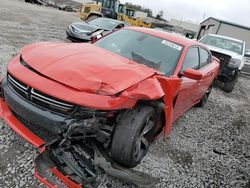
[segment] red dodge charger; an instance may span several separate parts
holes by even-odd
[[[96,159],[96,151],[101,151],[102,155],[113,164],[117,164],[127,169],[137,166],[145,155],[151,143],[159,137],[165,137],[170,132],[173,122],[192,106],[203,106],[207,101],[212,88],[212,84],[217,75],[219,67],[218,59],[214,58],[206,47],[198,42],[172,35],[164,32],[151,29],[128,27],[112,33],[91,44],[40,43],[28,45],[22,49],[20,54],[9,63],[6,77],[0,81],[0,117],[15,131],[45,154],[36,160],[36,176],[49,187],[53,187],[56,183],[45,174],[44,165],[49,161],[49,168],[55,174],[66,184],[71,187],[80,187],[88,182],[88,178],[95,178],[95,169],[93,163],[97,164]],[[84,153],[79,150],[86,150]],[[109,171],[103,167],[105,171]]]

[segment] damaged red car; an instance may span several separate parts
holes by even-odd
[[[212,84],[217,75],[219,67],[218,59],[214,58],[205,46],[195,41],[174,36],[165,32],[143,28],[132,28],[128,27],[110,34],[100,39],[93,44],[38,43],[29,45],[23,48],[20,54],[11,61],[8,66],[8,71],[5,78],[1,80],[0,105],[0,116],[11,128],[36,147],[40,149],[41,155],[36,160],[36,177],[48,186],[52,187],[61,183],[71,187],[80,187],[91,183],[96,176],[95,165],[103,168],[106,173],[120,178],[125,173],[128,181],[132,180],[130,168],[137,166],[145,155],[151,143],[158,138],[165,137],[170,131],[174,121],[194,105],[203,106],[207,101],[212,88]],[[49,177],[46,173],[48,168],[60,179],[59,183]],[[136,183],[141,184],[139,179]]]

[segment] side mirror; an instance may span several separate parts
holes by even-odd
[[[248,49],[246,49],[244,55],[246,57],[250,57],[250,50]]]
[[[244,56],[246,57],[250,57],[250,53],[248,52],[249,53],[245,53]]]
[[[185,70],[184,70],[182,75],[185,77],[195,80],[201,80],[203,76],[199,71],[189,68]]]

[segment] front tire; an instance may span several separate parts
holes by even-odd
[[[122,165],[132,168],[138,165],[146,154],[149,147],[151,143],[155,128],[156,122],[156,113],[153,107],[149,106],[139,105],[132,109],[127,111],[122,115],[118,121],[113,137],[111,149],[111,154],[113,159]]]
[[[239,78],[236,78],[232,80],[227,80],[224,85],[223,90],[229,93],[232,92],[235,86],[238,79]]]

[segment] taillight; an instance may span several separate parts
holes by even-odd
[[[96,36],[92,37],[91,38],[90,43],[93,43],[97,41],[98,40]]]

